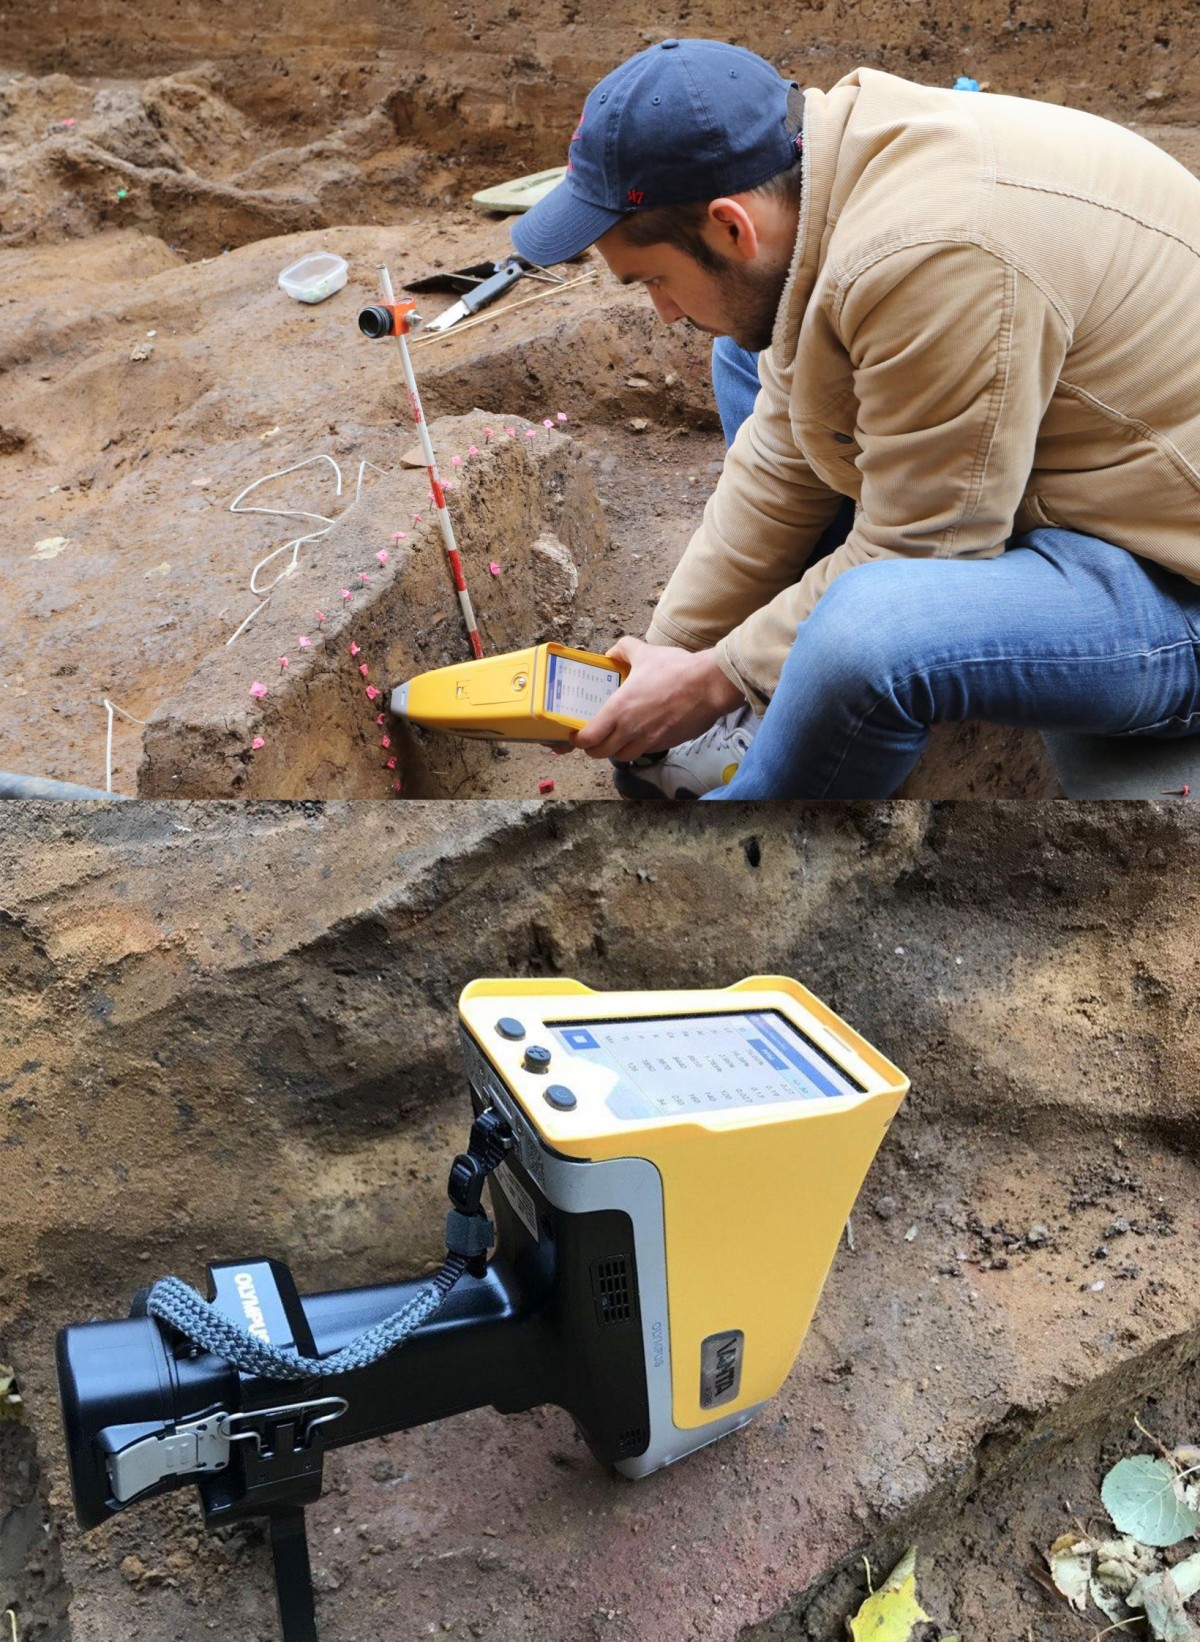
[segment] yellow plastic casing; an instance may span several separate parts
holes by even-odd
[[[700,1343],[733,1328],[745,1331],[744,1357],[738,1397],[720,1408],[721,1417],[773,1397],[788,1374],[804,1339],[846,1222],[874,1155],[910,1084],[904,1074],[797,981],[784,977],[755,976],[722,990],[599,993],[573,980],[478,980],[465,987],[459,1005],[462,1023],[548,1147],[569,1159],[597,1161],[633,1156],[653,1162],[662,1180],[674,1423],[683,1430],[711,1423],[715,1414],[700,1405]],[[548,1077],[522,1069],[523,1050],[535,1029],[588,1022],[728,1013],[743,1010],[780,1012],[865,1090],[861,1094],[631,1120],[612,1116],[603,1097],[603,1075],[576,1061],[555,1067],[579,1097],[574,1111],[556,1111],[544,1098]],[[510,1043],[496,1032],[500,1016],[515,1016],[528,1026],[526,1039]]]
[[[597,668],[610,681],[614,674],[622,683],[629,669],[623,661],[549,642],[526,649],[449,665],[417,676],[394,690],[391,703],[392,712],[429,728],[474,738],[515,741],[564,742],[589,719],[552,710],[546,702],[555,658]],[[604,696],[597,692],[596,709]]]

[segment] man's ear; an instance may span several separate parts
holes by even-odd
[[[753,217],[742,201],[735,197],[722,197],[709,202],[706,226],[706,238],[730,260],[752,261],[758,256],[760,248],[758,229]]]

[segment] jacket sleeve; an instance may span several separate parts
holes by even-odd
[[[841,497],[817,477],[797,447],[790,422],[787,378],[780,378],[765,353],[760,356],[760,387],[752,416],[745,420],[727,454],[720,479],[705,508],[702,522],[691,539],[658,602],[646,637],[650,643],[675,645],[690,650],[712,648],[742,622],[799,581],[818,539],[837,511]],[[744,689],[741,678],[728,674]]]
[[[835,578],[849,568],[880,558],[990,557],[1001,553],[1027,486],[1041,422],[1059,377],[1070,341],[1069,324],[1053,297],[1025,273],[977,243],[943,242],[895,249],[842,280],[829,317],[853,369],[862,492],[855,524],[843,545],[785,584],[767,577],[757,608],[735,620],[717,646],[717,661],[753,702],[769,698],[800,625]],[[747,530],[740,509],[756,510],[751,483],[741,474],[736,530]],[[778,517],[782,504],[773,498],[771,514]]]

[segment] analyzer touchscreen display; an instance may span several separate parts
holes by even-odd
[[[562,1049],[605,1074],[606,1104],[613,1115],[623,1119],[655,1118],[858,1095],[864,1087],[838,1066],[777,1010],[552,1024],[546,1023]]]
[[[545,711],[589,721],[621,684],[621,676],[618,671],[552,654],[548,658]]]

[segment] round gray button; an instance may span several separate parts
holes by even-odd
[[[678,47],[679,43],[678,39],[668,39],[660,42],[661,49],[673,49]]]
[[[502,1017],[496,1023],[496,1030],[503,1038],[511,1040],[519,1040],[525,1036],[525,1028],[519,1020],[511,1017]]]
[[[551,1052],[543,1046],[530,1044],[525,1051],[523,1062],[524,1068],[528,1071],[536,1073],[544,1073],[548,1072],[551,1059]]]
[[[549,1105],[560,1111],[568,1111],[574,1109],[578,1103],[575,1095],[568,1087],[558,1084],[553,1084],[548,1086],[544,1092],[544,1098]]]

